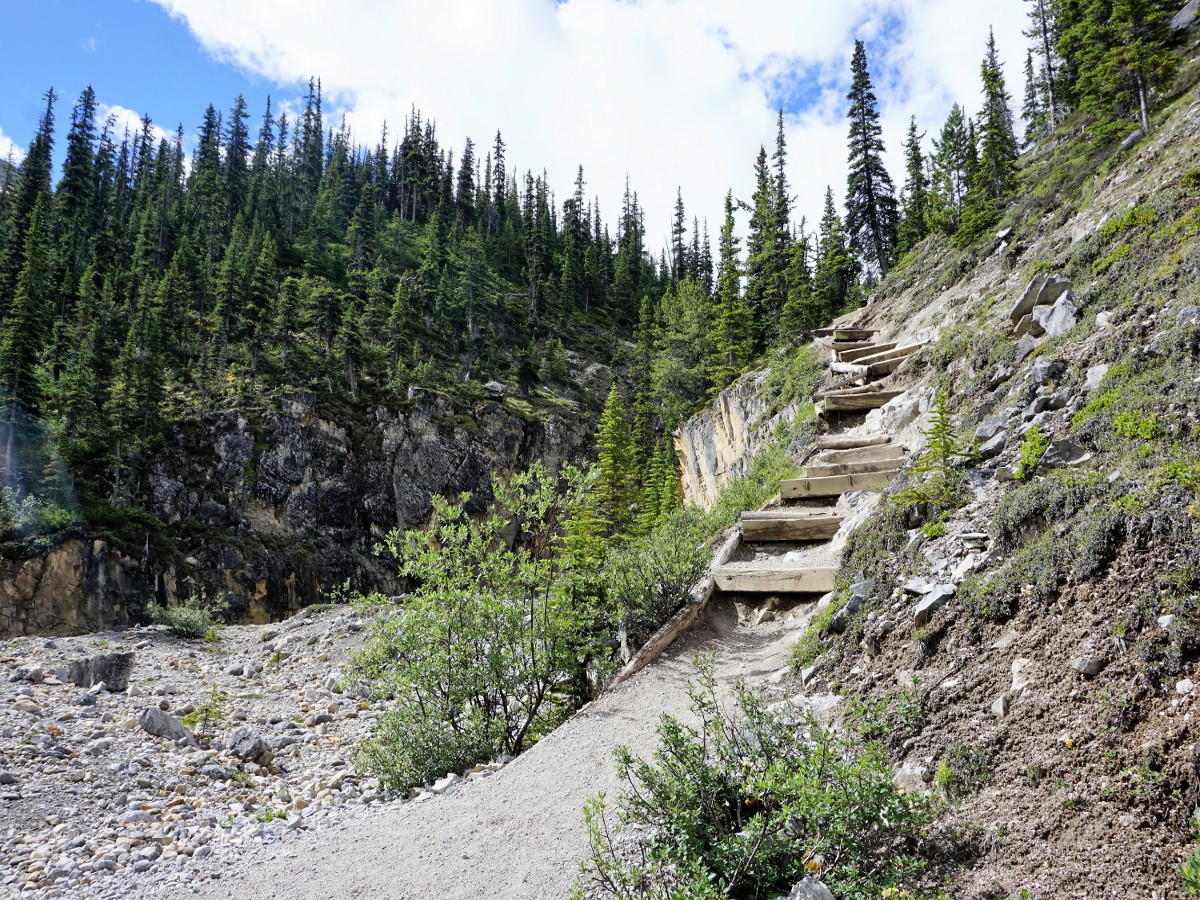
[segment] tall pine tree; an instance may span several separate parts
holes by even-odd
[[[852,82],[847,98],[849,102],[849,150],[845,229],[852,245],[870,272],[881,277],[887,274],[895,255],[897,236],[898,210],[893,182],[883,162],[884,146],[876,99],[870,77],[864,43],[857,40],[851,64]]]

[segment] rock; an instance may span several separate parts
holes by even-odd
[[[1009,630],[998,639],[992,646],[993,649],[1001,650],[1005,650],[1012,646],[1021,636],[1019,632],[1015,630]]]
[[[213,764],[209,764],[199,768],[199,775],[214,781],[227,781],[231,780],[231,776],[230,772],[220,765]]]
[[[915,578],[910,580],[903,585],[903,590],[909,594],[924,595],[929,593],[934,589],[934,585],[922,578]]]
[[[975,438],[980,441],[988,441],[1007,428],[1008,421],[1006,417],[1002,416],[989,416],[978,426],[974,434]]]
[[[1019,338],[1029,335],[1033,330],[1033,318],[1032,314],[1027,314],[1019,320],[1014,329],[1014,335]],[[1039,337],[1042,333],[1040,329],[1034,334]]]
[[[990,709],[992,715],[999,719],[1007,716],[1010,706],[1010,702],[1009,698],[1006,694],[1002,694],[991,704]]]
[[[819,880],[811,876],[807,876],[795,885],[787,896],[786,900],[835,900],[834,896],[826,886]]]
[[[978,455],[981,460],[985,460],[993,458],[999,455],[1005,449],[1007,440],[1007,431],[1001,431],[992,438],[979,446],[978,451]]]
[[[491,399],[497,400],[502,399],[507,395],[507,387],[498,381],[489,381],[483,386],[485,391]]]
[[[1008,240],[1014,232],[1014,228],[1010,226],[1001,230],[995,234],[994,239],[995,244],[1000,244]]]
[[[1044,273],[1038,273],[1033,278],[1025,291],[1010,309],[1008,316],[1011,322],[1015,325],[1019,323],[1021,319],[1032,311],[1039,295],[1046,283],[1047,277]]]
[[[1125,153],[1132,149],[1145,135],[1144,130],[1139,127],[1129,134],[1121,143],[1118,148],[1118,153]]]
[[[1191,26],[1195,21],[1200,10],[1200,0],[1190,0],[1186,4],[1171,20],[1171,27],[1173,31],[1180,31],[1185,30]]]
[[[140,727],[149,734],[172,741],[185,740],[194,745],[195,741],[191,732],[175,717],[170,714],[155,707],[147,707],[140,713],[137,720]]]
[[[134,652],[125,652],[101,654],[69,662],[66,680],[80,687],[88,688],[103,681],[109,692],[119,692],[127,689],[134,662]]]
[[[775,611],[773,609],[763,608],[758,611],[754,621],[755,626],[757,626],[769,623],[773,621],[777,618]]]
[[[893,778],[893,782],[897,790],[906,793],[927,793],[926,785],[932,776],[927,767],[915,762],[905,762],[896,772]]]
[[[988,534],[980,532],[966,532],[958,534],[958,540],[968,549],[985,550],[991,539]]]
[[[1067,439],[1052,442],[1040,461],[1039,466],[1050,468],[1072,467],[1080,465],[1090,460],[1092,455],[1079,445]]]
[[[1016,694],[1023,690],[1031,683],[1031,679],[1028,675],[1024,674],[1024,670],[1029,666],[1031,660],[1024,658],[1018,658],[1013,660],[1011,667],[1012,679],[1010,692]]]
[[[1057,360],[1043,359],[1035,363],[1031,368],[1030,377],[1034,384],[1041,386],[1057,380],[1066,370],[1065,364]]]
[[[819,665],[815,664],[801,670],[800,677],[802,686],[807,686],[815,679],[819,669]]]
[[[43,711],[40,705],[31,699],[22,697],[16,700],[13,705],[19,711],[36,715],[40,715]]]
[[[1039,294],[1036,301],[1036,306],[1052,306],[1064,296],[1070,293],[1072,289],[1072,281],[1060,276],[1049,276]]]
[[[1195,325],[1200,324],[1200,307],[1193,305],[1189,305],[1182,308],[1176,316],[1176,326],[1181,327],[1188,325]]]
[[[1100,672],[1104,667],[1105,663],[1101,658],[1093,656],[1085,655],[1073,659],[1070,664],[1071,668],[1089,678],[1094,676]]]
[[[1080,313],[1069,290],[1050,307],[1037,307],[1033,312],[1030,333],[1035,336],[1057,337],[1068,332],[1080,321]]]
[[[1020,339],[1017,344],[1015,354],[1015,361],[1018,365],[1024,361],[1036,348],[1038,344],[1036,340],[1028,335]]]
[[[1185,695],[1191,693],[1194,688],[1193,682],[1189,678],[1185,678],[1176,683],[1176,690],[1178,694]]]
[[[946,605],[955,594],[956,590],[955,586],[951,584],[940,584],[918,602],[914,609],[914,619],[916,627],[920,627],[928,622],[932,615]]]
[[[420,400],[426,396],[426,389],[416,384],[407,386],[406,399],[410,401]]]
[[[1164,614],[1156,619],[1158,626],[1164,630],[1169,630],[1173,624],[1175,617],[1173,614]]]
[[[233,732],[228,741],[228,751],[243,761],[259,763],[261,765],[269,765],[273,758],[271,750],[256,729],[248,725],[242,725]]]
[[[430,789],[435,794],[442,794],[461,781],[460,776],[454,773],[450,773],[433,784]]]
[[[0,785],[14,785],[18,784],[18,779],[12,772],[5,770],[0,770]]]
[[[1104,378],[1110,370],[1110,366],[1106,364],[1101,364],[1091,367],[1087,370],[1083,387],[1085,392],[1090,392],[1099,387]]]
[[[1014,373],[1014,369],[1008,366],[997,366],[988,378],[987,386],[989,390],[994,390],[1012,377]]]

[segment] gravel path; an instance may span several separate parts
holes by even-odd
[[[201,896],[217,898],[322,898],[367,897],[413,900],[420,898],[542,898],[565,896],[588,849],[581,811],[585,802],[599,791],[618,792],[611,750],[622,743],[641,755],[651,753],[655,745],[655,727],[661,713],[688,716],[687,684],[694,671],[691,661],[697,652],[718,651],[717,678],[726,689],[739,677],[758,683],[786,665],[789,645],[806,624],[800,609],[756,628],[738,624],[751,611],[728,601],[715,603],[709,621],[679,641],[660,661],[597,701],[492,778],[463,785],[451,794],[395,807],[354,809],[325,826],[280,843],[249,850],[214,881],[199,887]]]

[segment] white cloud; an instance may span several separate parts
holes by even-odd
[[[143,115],[131,109],[118,105],[112,105],[98,102],[96,116],[97,126],[102,128],[110,118],[113,122],[111,130],[115,141],[119,143],[126,132],[133,138],[141,132]],[[155,146],[162,140],[173,141],[175,132],[167,130],[152,122],[150,130]]]
[[[23,161],[25,154],[21,147],[20,147],[0,129],[0,160],[8,161],[10,159],[15,164],[19,164]]]
[[[786,122],[791,176],[799,211],[818,219],[827,182],[841,201],[845,177],[843,101],[854,37],[883,40],[884,53],[870,61],[877,85],[893,177],[901,183],[899,148],[911,113],[932,136],[956,99],[973,109],[978,105],[979,68],[989,24],[994,24],[1012,92],[1018,96],[1024,3],[965,3],[960,0],[738,0],[565,0],[439,0],[344,0],[333,14],[323,0],[153,0],[184,22],[212,55],[284,85],[319,75],[332,108],[344,109],[358,139],[373,144],[385,119],[395,134],[412,105],[436,119],[442,144],[460,150],[467,134],[485,151],[498,128],[505,134],[510,172],[546,168],[561,198],[570,189],[578,164],[609,220],[617,213],[627,171],[647,213],[648,241],[656,250],[667,235],[676,186],[681,185],[689,215],[707,216],[715,239],[724,191],[749,199],[753,162],[760,144],[774,144],[776,101],[785,96],[818,96],[819,102]],[[797,80],[806,73],[820,85]]]

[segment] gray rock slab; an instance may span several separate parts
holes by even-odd
[[[141,728],[151,735],[173,741],[184,739],[194,744],[194,738],[191,732],[173,715],[156,707],[149,707],[141,711],[138,717],[138,723]]]
[[[787,896],[787,900],[835,900],[834,895],[821,881],[811,876],[807,876],[795,885]]]
[[[1047,307],[1039,306],[1033,310],[1030,334],[1053,337],[1065,334],[1077,325],[1080,319],[1080,313],[1074,302],[1072,294],[1068,291],[1051,306]]]
[[[1103,659],[1095,656],[1087,655],[1083,655],[1072,660],[1070,664],[1070,668],[1089,678],[1095,676],[1103,669],[1105,664]]]
[[[1189,28],[1195,21],[1200,10],[1200,0],[1190,0],[1186,4],[1171,20],[1171,28],[1175,31],[1180,31]]]
[[[956,592],[956,588],[951,584],[942,584],[937,586],[921,600],[917,604],[914,609],[914,619],[916,626],[920,627],[929,621],[933,614],[946,605]]]
[[[993,458],[1001,453],[1005,449],[1007,440],[1007,431],[1001,431],[981,445],[978,450],[979,458],[985,460]]]
[[[1009,319],[1016,325],[1020,320],[1031,312],[1035,305],[1039,295],[1046,283],[1047,277],[1045,273],[1039,273],[1033,277],[1027,288],[1010,309],[1008,315]]]
[[[1050,444],[1038,465],[1050,468],[1058,468],[1078,466],[1091,459],[1091,454],[1078,444],[1068,439],[1063,439]]]
[[[127,689],[134,662],[134,652],[124,652],[101,654],[71,661],[67,667],[66,680],[80,687],[87,688],[102,682],[110,692],[119,692]]]

